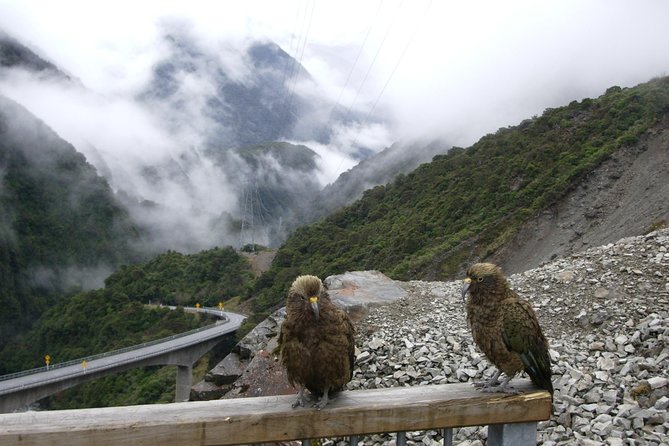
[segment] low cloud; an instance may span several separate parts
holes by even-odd
[[[256,0],[214,9],[197,1],[183,4],[156,2],[112,4],[105,6],[65,1],[52,4],[0,0],[0,25],[83,82],[87,89],[62,83],[37,81],[25,72],[15,71],[0,81],[0,92],[24,105],[83,153],[109,180],[116,191],[124,191],[132,202],[151,201],[132,207],[142,221],[156,224],[162,242],[189,248],[236,241],[221,222],[241,215],[238,185],[233,184],[221,160],[211,161],[208,134],[226,132],[225,122],[216,122],[203,111],[205,99],[217,86],[199,73],[214,73],[222,65],[231,81],[252,86],[251,70],[245,50],[251,40],[274,40],[309,71],[314,82],[290,77],[290,71],[270,73],[284,79],[305,102],[315,105],[311,114],[299,122],[292,143],[307,145],[319,154],[317,180],[324,187],[365,157],[398,141],[443,139],[454,145],[468,146],[485,134],[577,99],[600,96],[610,85],[631,86],[669,72],[669,63],[663,55],[669,54],[669,3],[661,1],[566,1],[548,5],[531,1],[454,3],[429,1],[280,3]],[[184,58],[194,71],[182,70],[175,77],[175,93],[165,102],[147,100],[140,95],[152,81],[154,67],[178,51],[198,50],[216,59]],[[194,48],[180,47],[164,37],[170,35],[192,39]],[[327,145],[317,137],[315,128],[330,135]]]
[[[160,122],[132,98],[115,97],[108,98],[78,87],[55,81],[47,82],[21,70],[12,70],[0,83],[0,93],[23,105],[57,132],[60,137],[73,144],[108,180],[113,189],[127,197],[127,203],[147,201],[154,202],[152,206],[130,206],[134,219],[149,227],[157,229],[154,244],[164,247],[177,247],[190,251],[230,241],[227,233],[212,231],[211,225],[225,213],[234,214],[237,208],[237,199],[223,171],[210,160],[199,153],[194,140],[190,140],[185,132],[174,134],[162,127]]]
[[[430,136],[450,139],[454,144],[467,146],[485,134],[542,113],[544,109],[564,105],[574,100],[599,96],[611,85],[629,87],[669,72],[669,60],[660,56],[669,53],[669,28],[665,23],[669,13],[669,3],[656,1],[629,2],[619,1],[566,1],[548,5],[542,2],[517,1],[513,2],[470,2],[458,5],[436,2],[432,3],[428,15],[422,19],[409,48],[380,101],[393,113],[399,134],[412,138]],[[394,59],[383,56],[382,61],[387,71],[393,67]]]
[[[38,267],[32,268],[26,273],[31,281],[31,285],[35,287],[66,292],[85,290],[104,288],[104,280],[114,272],[114,268],[104,265],[97,265],[93,267],[84,267],[78,265],[59,268],[47,267]]]

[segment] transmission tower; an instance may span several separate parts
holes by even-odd
[[[262,231],[266,231],[268,226],[266,216],[269,216],[269,211],[264,204],[258,186],[257,178],[253,177],[253,187],[250,186],[250,182],[246,181],[243,188],[241,225],[239,243],[239,249],[250,243],[253,248],[256,244],[256,238]]]

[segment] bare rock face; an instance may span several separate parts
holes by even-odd
[[[189,401],[204,401],[216,399],[220,399],[224,395],[230,390],[230,386],[221,386],[209,381],[203,380],[191,388],[190,396]]]
[[[207,373],[205,380],[192,387],[191,394],[191,400],[201,400],[263,396],[295,393],[296,391],[288,382],[286,374],[275,353],[280,326],[285,318],[285,308],[281,308],[267,318],[244,337],[223,360]]]
[[[203,381],[193,386],[191,390],[191,400],[207,400],[233,397],[270,395],[292,393],[292,388],[288,391],[283,389],[288,386],[285,373],[273,354],[275,348],[280,326],[285,318],[285,308],[281,308],[259,324],[240,341],[226,357],[207,373]]]
[[[264,348],[257,351],[252,360],[249,361],[246,368],[241,375],[232,385],[229,392],[224,395],[223,398],[234,398],[263,396],[292,394],[297,392],[288,382],[286,372],[274,352],[277,346],[277,337],[273,337]]]
[[[590,248],[612,243],[624,237],[641,235],[669,224],[669,207],[667,203],[669,190],[669,118],[666,119],[642,137],[638,143],[618,150],[593,171],[573,190],[557,203],[526,223],[509,243],[486,260],[501,266],[507,274],[513,274],[537,267],[544,263],[571,255]]]
[[[395,281],[377,271],[356,271],[327,277],[325,281],[330,297],[334,303],[347,311],[354,320],[364,315],[370,307],[382,305],[398,300],[407,296],[407,292]]]
[[[229,354],[211,370],[207,374],[205,377],[205,381],[210,382],[218,386],[221,386],[227,384],[232,384],[235,380],[241,376],[247,366],[247,362],[240,358],[240,355],[236,353]]]
[[[241,360],[250,360],[255,356],[256,352],[265,347],[271,338],[278,336],[279,328],[285,317],[285,308],[281,308],[272,314],[265,320],[259,324],[250,332],[233,348],[232,352],[238,355]]]

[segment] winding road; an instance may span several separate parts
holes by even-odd
[[[213,308],[200,308],[192,310],[217,316],[223,315],[223,319],[212,325],[154,341],[114,351],[53,365],[47,370],[43,367],[7,375],[0,376],[0,413],[9,412],[22,408],[35,401],[88,380],[137,367],[155,365],[177,365],[177,401],[187,401],[192,378],[191,371],[193,363],[220,341],[222,337],[237,330],[245,320],[246,316]]]

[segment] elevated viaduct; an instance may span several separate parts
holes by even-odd
[[[188,401],[192,382],[192,367],[195,362],[222,340],[224,336],[237,330],[244,320],[245,315],[213,309],[199,309],[200,312],[221,315],[223,319],[212,325],[144,344],[54,365],[48,370],[44,367],[8,375],[0,376],[0,413],[12,412],[26,407],[30,404],[43,398],[79,384],[108,375],[139,367],[162,365],[177,365],[175,402]]]

